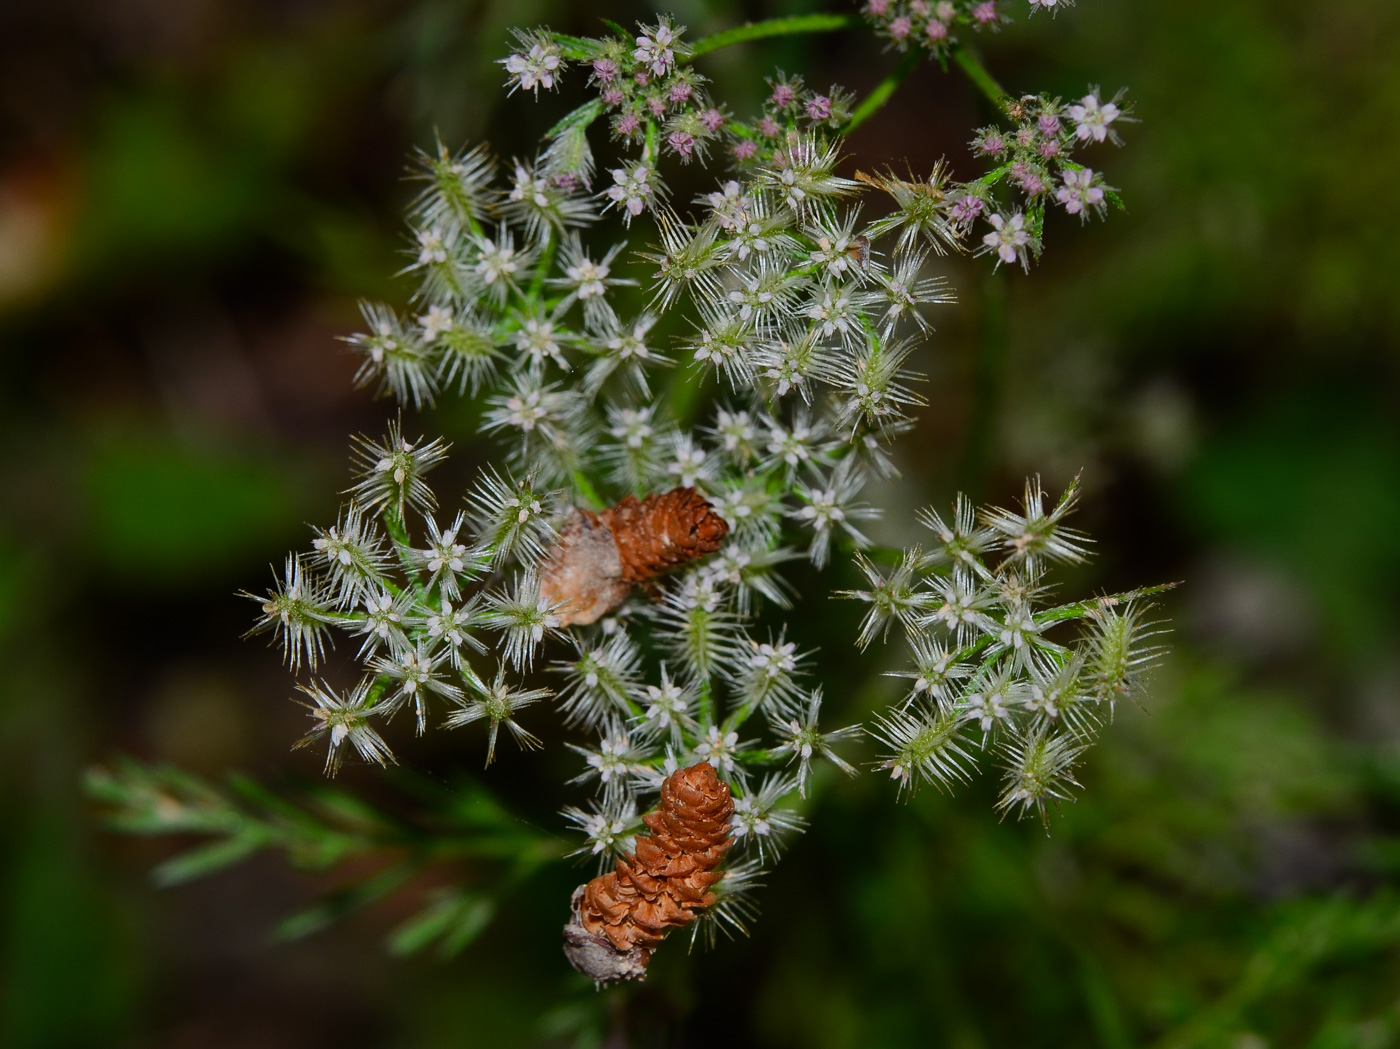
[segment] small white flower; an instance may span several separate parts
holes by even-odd
[[[683,724],[687,716],[688,702],[682,689],[668,680],[663,670],[662,686],[646,686],[646,702],[645,719],[659,727],[668,729]]]
[[[542,175],[532,171],[520,163],[515,166],[514,181],[507,199],[512,202],[529,204],[540,209],[548,209],[551,204],[548,179]]]
[[[586,758],[587,764],[596,771],[601,781],[606,784],[612,780],[625,777],[630,768],[628,760],[632,744],[627,734],[620,734],[610,738],[603,738],[600,742],[598,751],[589,753]]]
[[[706,461],[706,451],[693,443],[690,434],[682,434],[675,440],[673,458],[667,466],[667,474],[676,478],[682,487],[694,487],[699,479],[708,477],[712,471]]]
[[[417,265],[422,266],[446,262],[447,256],[442,228],[435,226],[429,229],[419,230],[416,235],[419,246]]]
[[[662,23],[648,34],[639,35],[636,39],[636,47],[633,53],[634,60],[649,66],[652,73],[657,77],[665,76],[675,61],[675,56],[672,46],[674,39],[671,29]]]
[[[525,320],[515,339],[516,349],[527,357],[531,370],[537,373],[546,359],[552,360],[562,369],[567,371],[571,368],[563,356],[553,322],[547,319],[532,317]]]
[[[625,332],[609,338],[606,343],[606,348],[620,359],[624,361],[632,359],[645,360],[651,356],[651,351],[645,341],[646,335],[655,320],[650,317],[644,317],[635,324],[630,332]]]
[[[542,405],[542,393],[538,390],[529,390],[528,392],[515,394],[507,398],[505,402],[507,424],[524,432],[533,431],[538,424],[548,416],[548,409]]]
[[[1056,198],[1065,208],[1066,212],[1072,215],[1079,214],[1086,217],[1089,210],[1102,207],[1105,195],[1103,188],[1095,184],[1095,174],[1089,167],[1077,171],[1071,170],[1065,171],[1063,178],[1063,186],[1057,191]]]
[[[817,322],[817,326],[825,337],[837,332],[844,336],[850,335],[859,328],[858,312],[854,308],[850,294],[843,288],[828,286],[806,311],[807,316]]]
[[[810,253],[809,258],[811,263],[825,268],[828,277],[836,279],[842,278],[855,268],[855,260],[850,254],[854,238],[844,233],[834,238],[824,235],[819,235],[816,240],[818,250]]]
[[[724,552],[716,556],[707,569],[712,579],[718,583],[738,586],[743,582],[745,569],[752,563],[752,556],[743,550],[726,548]],[[741,505],[736,513],[738,517],[748,516],[752,511],[749,507]],[[742,492],[729,492],[728,497],[738,494],[742,500]],[[762,646],[768,649],[772,646]]]
[[[475,273],[487,286],[508,284],[514,277],[519,268],[519,262],[509,232],[504,230],[496,240],[484,237],[478,241],[479,259],[474,268]]]
[[[988,250],[997,252],[999,263],[1013,264],[1018,261],[1027,266],[1026,248],[1030,241],[1029,232],[1024,229],[1024,214],[1017,212],[1009,220],[998,214],[991,215],[989,221],[994,230],[983,237],[983,243]]]
[[[356,438],[355,456],[360,469],[358,482],[351,491],[365,506],[390,507],[402,518],[405,505],[424,511],[435,508],[436,500],[424,476],[444,460],[448,446],[441,439],[412,443],[403,438],[400,424],[390,423],[385,441],[377,442],[361,437]]]
[[[752,198],[744,194],[738,182],[731,179],[725,183],[720,191],[711,192],[704,198],[710,205],[714,219],[723,230],[730,231],[738,229],[747,220],[747,213],[753,202]]]
[[[609,275],[610,267],[604,262],[595,262],[591,259],[585,257],[579,264],[566,268],[566,275],[577,287],[577,295],[581,299],[605,295],[605,282]]]
[[[997,721],[1004,720],[1010,715],[1006,703],[1006,698],[1001,689],[997,688],[982,692],[972,693],[965,697],[966,705],[964,716],[967,720],[978,722],[984,733],[989,732]]]
[[[709,725],[706,736],[695,748],[695,754],[699,759],[707,762],[717,770],[732,772],[735,767],[733,755],[738,746],[738,735],[735,730],[723,734],[718,726]]]
[[[640,409],[622,409],[610,414],[609,434],[632,449],[641,449],[654,435],[654,428],[652,424],[653,406],[646,406]]]
[[[799,510],[797,514],[798,519],[811,522],[815,531],[822,531],[831,524],[844,521],[845,513],[838,503],[835,491],[831,489],[824,490],[808,490],[810,502]]]
[[[386,645],[392,654],[408,650],[410,643],[405,632],[405,619],[413,601],[411,593],[396,598],[387,591],[365,593],[363,601],[366,619],[359,625],[358,633],[365,636],[359,654],[362,658]]]
[[[718,409],[715,431],[721,438],[723,450],[727,453],[735,453],[752,454],[752,443],[757,439],[758,433],[749,412],[745,411],[732,412],[725,409]]]
[[[1088,94],[1082,99],[1080,104],[1068,106],[1067,113],[1076,125],[1075,134],[1078,140],[1102,143],[1110,133],[1110,125],[1122,115],[1121,110],[1113,102],[1101,103],[1094,94]]]
[[[651,170],[647,165],[640,164],[627,168],[618,168],[611,171],[615,184],[607,189],[606,194],[609,199],[625,211],[624,219],[630,226],[630,219],[638,216],[651,205],[654,195],[654,190],[651,181]]]
[[[428,311],[417,318],[423,332],[424,339],[428,341],[434,340],[441,334],[452,330],[454,325],[453,312],[452,308],[438,305],[429,306]]]
[[[1028,609],[1023,608],[1007,612],[1006,619],[999,634],[1000,646],[1007,649],[1020,650],[1028,643],[1028,638],[1038,634],[1039,628]]]
[[[735,838],[740,838],[746,835],[767,836],[771,831],[771,825],[764,815],[755,805],[755,799],[751,796],[745,796],[734,799],[734,813],[731,819],[731,827]]]
[[[330,745],[325,769],[328,775],[334,775],[340,767],[343,756],[342,747],[347,741],[363,759],[382,765],[395,761],[384,739],[369,725],[369,718],[378,711],[369,696],[371,679],[363,679],[347,696],[342,697],[323,683],[298,686],[313,702],[307,705],[316,726],[297,745],[303,746],[324,735],[329,735]]]
[[[510,94],[519,89],[534,92],[537,97],[539,88],[551,89],[555,87],[558,74],[563,71],[564,65],[559,47],[548,37],[542,34],[521,33],[517,30],[516,37],[524,49],[498,61],[507,69]]]
[[[795,656],[796,644],[789,642],[776,645],[765,643],[759,645],[754,655],[750,657],[750,664],[765,677],[772,679],[784,674],[789,674],[796,669],[797,662]]]
[[[594,854],[615,850],[619,839],[627,829],[627,823],[619,819],[610,819],[604,814],[595,814],[588,816],[582,827],[592,844],[590,850]]]
[[[748,504],[745,491],[741,489],[734,489],[727,492],[716,500],[711,500],[719,514],[734,528],[740,521],[752,515],[753,511],[752,507]]]
[[[814,426],[807,416],[799,414],[789,430],[770,417],[767,421],[769,438],[766,447],[769,455],[765,463],[773,466],[779,461],[785,463],[790,470],[813,465],[815,459],[825,459],[822,441],[824,433],[820,423]]]

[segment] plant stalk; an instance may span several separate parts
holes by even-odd
[[[902,83],[920,63],[923,56],[920,51],[911,49],[903,57],[894,70],[871,91],[855,110],[842,133],[849,133],[858,127],[878,111],[894,94]]]
[[[865,20],[858,14],[837,14],[825,13],[780,18],[751,23],[704,37],[694,43],[691,47],[690,59],[733,45],[772,37],[836,31],[861,27]]]
[[[954,60],[983,95],[999,109],[1003,108],[1011,96],[1000,85],[971,50],[960,44],[954,44],[950,51]]]

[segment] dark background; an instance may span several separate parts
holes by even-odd
[[[490,139],[500,153],[525,152],[580,88],[537,108],[499,88],[508,26],[539,23],[586,34],[651,12],[549,2],[310,0],[3,0],[0,20],[0,1045],[19,1047],[514,1046],[629,1037],[634,1045],[1347,1047],[1400,1045],[1400,538],[1400,302],[1393,188],[1400,168],[1400,8],[1389,0],[1086,0],[1054,21],[1038,15],[978,44],[1011,91],[1130,87],[1140,122],[1090,159],[1130,203],[1107,224],[1052,221],[1045,261],[1030,274],[989,277],[985,260],[945,263],[962,304],[944,310],[923,360],[931,405],[903,448],[904,486],[879,493],[895,511],[880,537],[902,542],[913,507],[966,489],[981,499],[1011,500],[1028,472],[1056,487],[1086,467],[1085,526],[1097,537],[1099,560],[1071,580],[1082,589],[1186,579],[1158,608],[1176,630],[1145,711],[1126,706],[1083,771],[1084,793],[1046,837],[1034,823],[997,823],[991,782],[897,806],[887,780],[819,781],[808,834],[770,875],[753,937],[689,956],[668,948],[642,992],[596,996],[566,969],[556,945],[573,868],[552,871],[507,900],[495,925],[456,961],[390,960],[379,945],[410,904],[395,900],[298,944],[272,944],[269,930],[337,878],[294,873],[275,855],[175,890],[154,890],[145,873],[176,845],[108,834],[80,792],[83,769],[125,751],[218,779],[235,767],[287,788],[319,775],[319,754],[287,751],[304,724],[275,653],[239,638],[254,608],[235,596],[336,512],[349,432],[378,430],[391,409],[350,388],[353,365],[335,339],[355,329],[358,297],[400,300],[404,156],[414,146]],[[849,144],[862,163],[927,166],[942,154],[970,174],[965,140],[990,115],[960,77],[927,66]],[[775,65],[866,91],[893,61],[856,34],[735,48],[701,66],[729,100],[756,100]],[[482,782],[551,834],[570,765],[553,736],[546,757],[506,756]],[[870,678],[896,655],[847,656],[855,608],[830,609],[827,694],[853,720],[886,695]],[[425,775],[479,774],[477,742],[401,737],[393,745]],[[673,9],[694,35],[803,7],[686,1]],[[417,423],[470,443],[451,410]],[[341,782],[377,797],[383,778],[352,767]]]

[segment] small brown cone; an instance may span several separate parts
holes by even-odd
[[[715,903],[712,887],[724,877],[716,869],[733,843],[730,821],[734,811],[729,789],[706,762],[675,772],[663,782],[657,810],[642,817],[651,834],[637,837],[635,852],[617,860],[615,871],[594,878],[572,894],[573,919],[564,929],[565,951],[574,967],[600,983],[643,978],[653,950],[670,929],[691,924],[697,917],[696,911]]]
[[[686,487],[648,496],[641,502],[632,495],[600,514],[612,531],[618,546],[623,578],[631,583],[642,583],[696,558],[715,552],[728,534],[728,524],[695,489]]]
[[[624,602],[633,585],[648,582],[663,573],[719,549],[728,533],[728,524],[694,488],[678,488],[663,494],[651,494],[641,501],[629,495],[615,506],[597,513],[577,508],[563,529],[541,576],[541,598],[557,607],[561,626],[591,624]]]

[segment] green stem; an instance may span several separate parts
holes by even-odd
[[[953,59],[985,97],[1000,109],[1010,100],[1010,95],[1002,88],[972,51],[960,44],[956,44],[950,49]]]
[[[715,708],[712,684],[710,678],[706,677],[699,683],[697,702],[697,712],[701,721],[708,724],[714,724]]]
[[[590,39],[558,33],[550,33],[551,37],[560,47],[565,57],[572,61],[587,61],[596,54],[596,42]]]
[[[386,506],[382,515],[382,519],[403,571],[421,603],[424,599],[424,587],[418,575],[418,567],[414,559],[412,546],[405,522],[393,508]]]
[[[548,232],[546,242],[533,280],[526,297],[532,306],[538,302],[542,293],[545,280],[552,267],[558,239],[556,232],[551,225]]]
[[[902,83],[920,63],[923,53],[916,49],[911,49],[904,56],[896,68],[868,94],[852,115],[843,132],[848,133],[858,127],[882,107],[893,95]]]
[[[991,270],[984,277],[981,309],[982,327],[973,364],[973,403],[966,447],[960,469],[960,488],[975,498],[981,496],[991,462],[1001,390],[1004,382],[1007,335],[1007,310],[1005,281],[1000,273]]]
[[[643,164],[654,166],[658,158],[659,127],[654,119],[648,118],[645,127],[645,134],[642,160]]]
[[[601,99],[594,99],[571,111],[551,128],[544,136],[548,139],[554,139],[572,127],[580,125],[588,127],[607,110]]]
[[[864,20],[859,14],[839,14],[825,13],[786,17],[751,23],[702,38],[691,45],[690,58],[713,52],[733,45],[772,37],[837,31],[862,27]]]
[[[579,468],[572,471],[572,476],[576,490],[594,510],[601,510],[607,506],[590,479]]]

